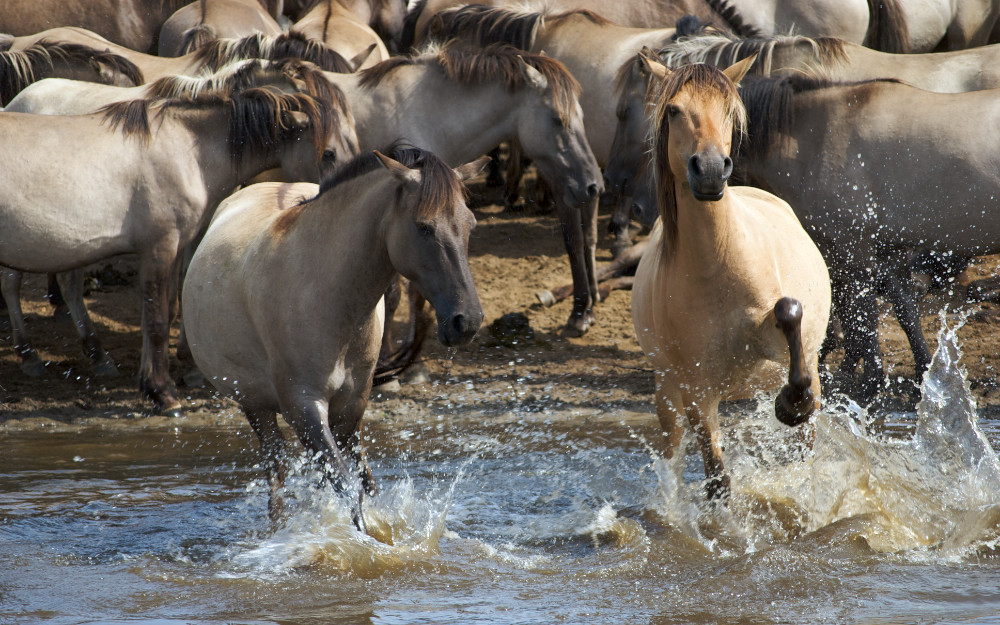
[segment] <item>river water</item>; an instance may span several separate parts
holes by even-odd
[[[731,408],[724,418],[734,494],[728,506],[704,503],[696,454],[670,464],[654,457],[638,433],[611,413],[599,420],[543,409],[487,417],[473,412],[372,421],[369,453],[382,490],[363,510],[371,537],[354,531],[346,505],[321,487],[308,467],[294,467],[286,489],[287,519],[271,528],[254,438],[237,414],[228,426],[145,425],[11,429],[0,435],[0,623],[539,623],[1000,623],[1000,463],[993,449],[1000,437],[1000,422],[977,422],[952,331],[944,330],[918,413],[891,415],[883,427],[871,428],[864,412],[847,402],[826,406],[807,435],[778,425],[765,402]]]

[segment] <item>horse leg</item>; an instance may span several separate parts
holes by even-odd
[[[397,275],[384,294],[384,317],[382,341],[379,356],[379,363],[381,364],[390,360],[394,351],[392,327],[395,314],[401,300],[403,277]]]
[[[281,401],[281,411],[284,417],[288,421],[307,450],[322,457],[325,478],[339,495],[358,491],[358,507],[351,505],[351,516],[353,524],[363,533],[365,529],[360,505],[364,490],[358,482],[358,478],[350,467],[332,432],[329,417],[329,406],[325,400],[307,396],[305,389],[293,388],[282,394],[289,402]],[[341,419],[338,423],[338,432],[344,432],[341,422],[350,419]],[[360,422],[360,413],[356,419],[355,423]]]
[[[84,275],[83,268],[57,274],[58,284],[66,300],[65,305],[67,306],[82,343],[83,353],[93,362],[95,375],[99,377],[117,377],[119,373],[116,363],[103,348],[83,300],[83,285]]]
[[[514,142],[510,142],[509,144],[504,197],[504,210],[509,211],[516,210],[516,204],[520,196],[519,189],[524,167],[524,160],[520,146]]]
[[[582,231],[583,235],[586,271],[591,298],[591,306],[596,305],[601,299],[598,287],[598,275],[596,263],[596,250],[598,238],[598,198],[592,198],[581,210]],[[592,324],[595,319],[592,307],[589,316],[589,320]]]
[[[490,188],[496,188],[504,186],[504,179],[501,167],[501,151],[499,146],[489,152],[490,161],[487,167],[487,173],[486,186]]]
[[[140,391],[159,406],[167,416],[181,416],[182,409],[169,375],[169,344],[170,312],[174,305],[171,299],[177,292],[172,283],[177,280],[176,266],[174,262],[176,252],[165,251],[165,246],[143,258],[140,267],[140,288],[142,296],[142,321],[143,345],[139,379]]]
[[[264,458],[265,469],[269,487],[269,516],[272,522],[276,524],[282,517],[284,510],[281,490],[284,486],[285,474],[284,458],[285,452],[285,440],[278,424],[275,412],[267,410],[258,409],[241,403],[241,408],[248,421],[258,438]]]
[[[60,317],[68,312],[68,305],[60,288],[57,274],[51,273],[47,273],[47,293],[45,297],[53,309],[53,317]]]
[[[775,305],[773,310],[777,327],[783,332],[789,348],[790,362],[788,382],[781,390],[775,400],[775,415],[779,421],[789,426],[796,426],[806,422],[815,409],[818,397],[814,389],[814,378],[807,363],[801,335],[802,306],[798,300],[788,297],[782,297]]]
[[[854,393],[860,404],[867,405],[873,401],[884,384],[885,378],[878,338],[878,313],[876,296],[873,288],[859,287],[859,292],[851,292],[847,286],[838,296],[835,281],[834,298],[837,315],[843,325],[844,335],[845,357],[837,373],[852,374],[853,370],[842,370],[845,363],[854,365],[862,359],[864,363],[863,376]]]
[[[565,331],[568,336],[579,337],[586,333],[594,319],[592,310],[593,300],[591,289],[591,279],[597,272],[589,273],[587,267],[586,253],[581,212],[579,209],[567,207],[562,201],[557,201],[556,206],[561,225],[568,256],[574,288],[573,307]]]
[[[709,500],[727,500],[730,492],[730,477],[726,474],[723,460],[717,413],[718,400],[706,398],[687,391],[682,391],[687,421],[698,442],[702,455],[707,480],[706,487],[706,495]]]
[[[654,394],[656,413],[663,433],[661,437],[657,437],[662,443],[655,446],[667,460],[671,460],[680,445],[683,434],[683,427],[678,421],[679,414],[677,406],[669,396],[665,383],[663,372],[656,372]]]
[[[27,376],[39,378],[45,376],[45,367],[43,362],[29,342],[26,331],[20,297],[20,290],[23,274],[19,271],[5,268],[0,276],[0,289],[7,304],[13,343],[15,351],[22,360],[21,369]]]
[[[601,203],[602,207],[610,204],[609,198],[614,200],[614,205],[608,228],[614,240],[611,246],[611,253],[615,259],[629,249],[632,245],[630,233],[631,211],[631,198],[620,194],[616,195],[606,192],[601,197]]]
[[[904,265],[900,268],[897,264],[885,277],[882,284],[884,293],[893,306],[894,313],[907,338],[914,357],[917,377],[919,380],[931,365],[931,354],[920,324],[920,316],[916,300],[909,284],[910,270]]]

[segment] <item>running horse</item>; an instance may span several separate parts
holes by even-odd
[[[300,93],[284,94],[267,87],[229,94],[211,93],[196,99],[136,100],[114,103],[94,114],[63,116],[0,112],[0,132],[9,148],[0,160],[0,265],[28,272],[63,272],[123,253],[138,253],[143,345],[139,375],[139,389],[167,414],[179,415],[182,410],[168,372],[168,335],[177,292],[177,266],[179,254],[203,228],[215,207],[242,182],[266,169],[280,165],[295,179],[318,180],[327,155],[337,150],[341,155],[356,152],[356,136],[347,119],[331,102]]]
[[[639,343],[655,370],[655,406],[664,434],[658,446],[666,458],[672,458],[680,443],[685,421],[697,438],[704,462],[709,498],[727,497],[730,485],[724,466],[718,412],[719,400],[740,398],[781,386],[785,362],[790,364],[786,382],[775,400],[775,417],[790,427],[805,423],[821,401],[817,356],[826,332],[831,302],[830,280],[824,260],[787,203],[759,188],[726,186],[734,164],[730,157],[734,133],[744,132],[747,115],[735,87],[753,61],[749,59],[722,70],[701,63],[670,70],[662,66],[664,84],[656,96],[650,129],[660,217],[637,268],[632,295],[633,320]]]
[[[237,400],[260,441],[271,491],[269,507],[273,521],[280,517],[285,441],[276,418],[280,412],[309,452],[320,459],[335,489],[359,494],[358,506],[351,509],[354,523],[363,530],[360,499],[376,490],[363,453],[362,420],[370,392],[383,329],[383,295],[398,272],[411,281],[437,312],[439,341],[448,346],[470,342],[484,317],[468,263],[468,240],[476,220],[465,204],[464,181],[481,171],[487,158],[452,169],[432,153],[413,148],[364,154],[344,166],[318,188],[313,184],[262,183],[250,185],[221,204],[191,262],[183,285],[183,315],[195,363],[219,391]]]

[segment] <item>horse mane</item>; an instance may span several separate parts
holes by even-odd
[[[12,47],[16,40],[15,36],[5,33],[0,33],[0,51],[4,51],[8,50]]]
[[[544,17],[543,12],[517,12],[506,8],[472,4],[445,10],[436,14],[428,25],[428,39],[447,41],[453,39],[461,39],[480,46],[503,43],[525,50],[530,49],[534,42],[538,27],[542,24]]]
[[[321,42],[310,39],[298,32],[290,32],[275,36],[270,36],[259,33],[238,39],[220,39],[209,42],[197,51],[195,59],[203,67],[217,69],[235,60],[251,58],[262,58],[270,60],[278,60],[288,58],[297,58],[312,62],[324,70],[339,73],[351,73],[354,69],[344,57]]]
[[[729,4],[728,0],[705,0],[706,4],[716,13],[717,13],[730,28],[732,32],[742,37],[759,37],[763,34],[759,29],[745,21],[743,17],[739,14],[736,8]],[[869,0],[872,1],[880,1],[878,0]]]
[[[806,45],[819,65],[812,70],[819,74],[823,65],[844,62],[848,59],[846,41],[832,37],[820,37],[814,38],[792,35],[780,35],[763,37],[739,38],[720,32],[712,32],[678,39],[658,50],[657,54],[665,65],[673,67],[688,63],[704,62],[720,67],[726,67],[757,53],[758,57],[751,67],[751,74],[767,76],[771,74],[774,50],[802,45]]]
[[[765,157],[770,150],[795,122],[793,100],[796,95],[833,87],[864,87],[879,84],[904,84],[900,80],[883,78],[851,82],[835,81],[825,77],[805,74],[798,74],[780,78],[751,76],[744,77],[738,89],[747,112],[748,130],[745,140],[740,143],[736,152],[737,158],[759,159]]]
[[[452,44],[416,57],[394,57],[360,72],[360,84],[365,87],[371,87],[380,83],[393,70],[402,66],[434,62],[440,65],[449,79],[461,84],[478,84],[500,81],[508,91],[517,91],[526,85],[524,73],[520,65],[522,61],[542,74],[549,84],[557,110],[564,121],[568,119],[581,92],[581,86],[561,62],[548,56],[527,52],[505,44],[493,44],[480,48]]]
[[[146,98],[113,103],[99,109],[104,121],[114,130],[120,129],[125,136],[134,136],[145,142],[151,139],[150,109],[156,107],[159,116],[175,111],[227,109],[229,120],[228,146],[231,156],[238,165],[245,153],[262,154],[270,152],[293,132],[293,127],[289,122],[291,112],[305,113],[314,131],[315,148],[317,155],[324,149],[326,139],[340,120],[341,113],[328,102],[302,93],[285,94],[263,86],[229,94],[218,92],[204,93],[195,98],[189,97],[165,99]]]
[[[209,24],[201,23],[191,28],[186,30],[183,34],[182,40],[179,51],[182,56],[198,50],[212,41],[216,40],[218,36],[214,27]]]
[[[143,84],[144,78],[140,69],[131,61],[124,57],[109,51],[100,50],[76,43],[46,41],[42,40],[20,51],[9,51],[0,52],[0,102],[5,103],[28,85],[47,77],[53,70],[55,61],[71,62],[75,61],[104,67],[116,75],[125,77],[135,85]]]
[[[869,10],[869,24],[864,41],[865,46],[880,51],[894,53],[909,53],[909,35],[908,26],[899,0],[868,0]]]
[[[422,175],[418,201],[414,209],[415,219],[426,220],[433,218],[442,209],[453,205],[457,196],[464,200],[468,191],[448,164],[431,152],[423,149],[397,142],[384,149],[383,153],[411,169],[419,169]],[[322,181],[317,196],[301,203],[303,207],[319,197],[345,183],[377,170],[383,165],[373,151],[360,154],[338,168]]]
[[[727,106],[725,114],[733,123],[734,134],[740,137],[747,129],[747,113],[736,87],[719,68],[701,63],[682,66],[672,71],[666,78],[658,91],[650,130],[655,166],[655,175],[660,218],[662,222],[667,249],[675,249],[678,233],[675,182],[669,163],[669,134],[668,111],[670,102],[682,89],[689,85],[696,89],[713,91],[723,98]]]

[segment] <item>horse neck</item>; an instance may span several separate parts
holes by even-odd
[[[458,84],[448,79],[438,65],[418,64],[397,68],[375,87],[354,89],[349,81],[340,79],[354,115],[359,140],[363,147],[377,147],[402,138],[434,152],[447,162],[477,157],[487,152],[504,140],[513,137],[518,94],[506,92],[500,85]],[[448,124],[441,124],[439,120],[448,120]]]
[[[179,121],[191,135],[195,158],[202,172],[211,205],[215,205],[234,191],[236,187],[256,175],[268,169],[279,167],[280,161],[277,150],[259,154],[254,154],[249,151],[245,152],[239,163],[231,156],[228,143],[229,133],[229,117],[220,106],[209,110],[184,112],[179,117]]]
[[[696,268],[691,273],[704,273],[719,264],[715,261],[730,256],[734,241],[741,231],[735,215],[739,208],[731,190],[727,187],[722,199],[712,202],[696,200],[686,182],[674,181],[677,207],[677,239],[669,249],[669,255],[677,265]],[[663,245],[669,245],[665,237]]]

